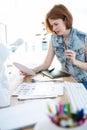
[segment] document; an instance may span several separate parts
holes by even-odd
[[[21,84],[17,87],[17,88],[12,95],[13,96],[17,96],[18,100],[34,99],[43,98],[51,98],[56,97],[60,95],[63,95],[63,90],[64,84],[63,83],[53,82],[40,82],[42,83],[38,82],[34,83],[29,83],[31,82],[27,83],[26,82]]]
[[[33,76],[34,74],[35,76],[35,72],[30,68],[29,68],[22,64],[16,62],[12,63],[21,71],[22,71],[28,74]]]

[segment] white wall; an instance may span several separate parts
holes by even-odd
[[[58,4],[61,3],[66,5],[71,11],[73,15],[74,19],[74,27],[75,27],[83,31],[87,32],[87,27],[86,29],[87,23],[87,13],[86,0],[60,0],[41,0],[42,1],[32,0],[0,0],[0,22],[2,22],[6,24],[7,25],[8,35],[7,39],[9,44],[13,42],[18,38],[22,38],[28,42],[31,42],[32,38],[36,33],[40,33],[41,29],[41,23],[44,19],[46,13],[54,4]]]

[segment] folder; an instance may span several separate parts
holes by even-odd
[[[56,69],[53,69],[53,71],[49,70],[45,70],[41,71],[42,74],[46,76],[47,76],[52,79],[56,78],[65,77],[71,76],[72,75],[66,72],[61,71]]]

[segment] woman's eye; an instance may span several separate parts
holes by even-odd
[[[57,23],[53,24],[56,26],[59,24]]]

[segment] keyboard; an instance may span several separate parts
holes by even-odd
[[[69,82],[65,82],[65,85],[64,85],[67,96],[70,103],[72,113],[76,113],[78,111],[82,109],[84,109],[84,114],[87,115],[87,91],[82,83],[75,83]]]

